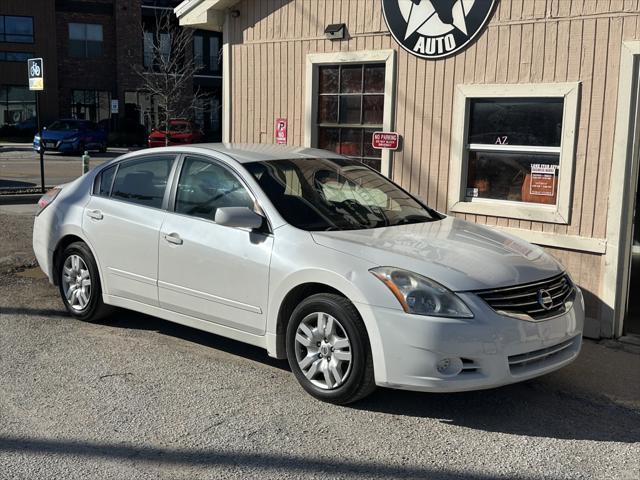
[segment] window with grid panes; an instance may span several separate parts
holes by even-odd
[[[385,73],[385,63],[359,64],[325,65],[318,67],[317,130],[318,148],[332,151],[359,160],[377,170],[381,169],[381,151],[372,147],[372,133],[383,129]]]

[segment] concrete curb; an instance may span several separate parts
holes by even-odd
[[[28,204],[36,204],[43,194],[37,193],[33,194],[29,194],[14,194],[0,195],[0,205],[5,205]]]

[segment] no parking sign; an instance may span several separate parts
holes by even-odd
[[[287,145],[287,136],[288,122],[286,118],[276,118],[275,134],[275,138],[276,144],[282,144]]]

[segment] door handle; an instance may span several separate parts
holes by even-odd
[[[87,216],[88,216],[93,219],[97,220],[101,220],[103,219],[103,215],[101,211],[97,210],[89,210],[91,211],[87,211]]]
[[[177,233],[172,233],[170,234],[166,234],[164,235],[164,239],[169,243],[177,245],[182,245],[183,241]]]

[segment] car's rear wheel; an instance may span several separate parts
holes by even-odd
[[[366,329],[356,309],[348,299],[334,294],[316,294],[302,301],[292,313],[286,333],[287,354],[290,367],[302,387],[313,396],[321,400],[337,404],[348,404],[361,399],[370,394],[375,388],[372,358]]]
[[[68,312],[76,318],[87,321],[96,321],[111,313],[112,308],[103,303],[100,280],[96,262],[88,246],[82,242],[76,242],[67,246],[62,253],[58,265],[58,280],[61,297]]]

